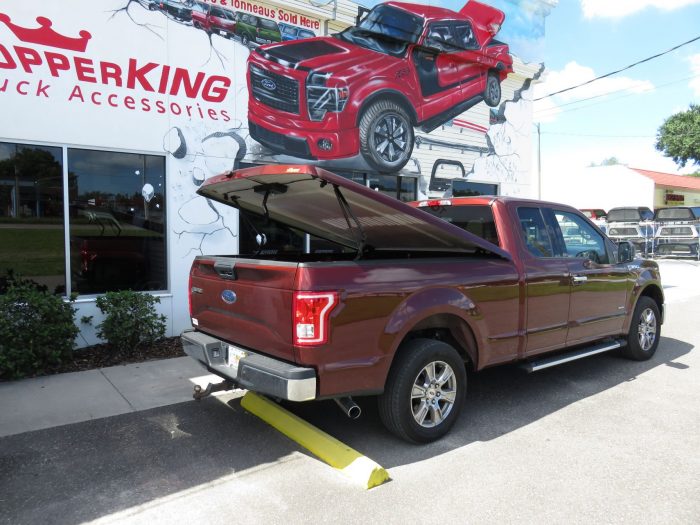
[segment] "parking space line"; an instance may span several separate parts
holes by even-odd
[[[263,396],[248,391],[241,400],[242,407],[266,422],[357,483],[367,489],[380,485],[390,479],[388,472],[378,464],[340,441],[293,414]]]

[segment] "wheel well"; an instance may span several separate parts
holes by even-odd
[[[657,305],[660,311],[663,304],[663,295],[659,287],[655,285],[649,285],[641,292],[640,297],[649,297],[656,302]]]
[[[398,92],[392,91],[380,91],[368,97],[363,103],[357,117],[356,124],[358,126],[366,110],[375,102],[379,100],[389,100],[394,102],[401,106],[407,113],[413,126],[417,125],[417,116],[415,109],[403,95]]]
[[[463,359],[468,368],[472,370],[476,369],[478,361],[478,350],[475,338],[473,332],[467,323],[456,315],[448,314],[439,314],[425,319],[421,321],[408,332],[399,346],[399,350],[406,341],[418,338],[434,339],[442,341],[454,347]]]

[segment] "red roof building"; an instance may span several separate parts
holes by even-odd
[[[684,176],[640,169],[638,168],[628,168],[631,170],[653,181],[654,183],[654,208],[673,206],[696,206],[700,205],[700,177]]]

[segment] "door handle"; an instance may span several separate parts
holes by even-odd
[[[572,275],[572,283],[575,285],[580,285],[586,283],[588,279],[587,276],[574,275],[573,277]]]

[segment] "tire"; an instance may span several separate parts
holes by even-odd
[[[486,104],[491,107],[496,107],[499,105],[501,98],[501,89],[499,77],[496,73],[489,73],[487,78],[486,87],[483,96]]]
[[[631,359],[641,361],[650,359],[656,351],[660,340],[660,314],[658,305],[654,300],[645,296],[641,296],[636,304],[631,323],[630,330],[627,337],[627,345],[621,350],[621,354],[625,357]]]
[[[416,339],[402,345],[389,373],[384,393],[378,398],[379,415],[386,428],[400,439],[416,443],[428,443],[443,437],[451,428],[457,419],[464,403],[467,384],[466,368],[463,360],[453,347],[443,342],[429,339]],[[451,371],[450,377],[444,377]]]
[[[360,152],[369,165],[374,169],[383,173],[397,172],[407,163],[411,156],[414,144],[414,135],[413,126],[407,112],[398,104],[389,100],[379,100],[371,104],[364,112],[359,124]]]

